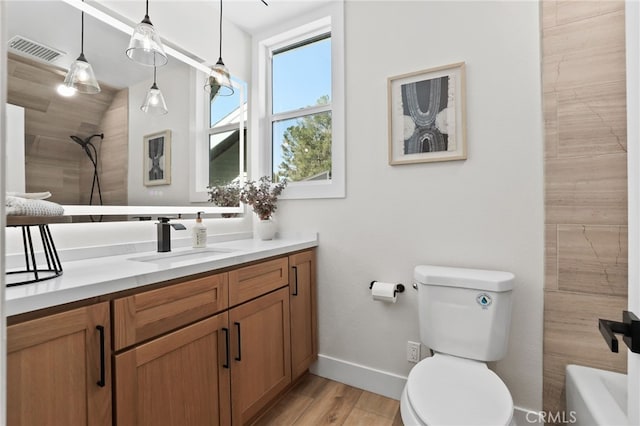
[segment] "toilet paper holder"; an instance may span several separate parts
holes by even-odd
[[[399,283],[397,284],[395,284],[394,293],[394,297],[397,293],[401,293],[405,291],[405,287],[403,284]],[[372,280],[369,287],[370,291],[375,283],[379,281],[376,280]]]

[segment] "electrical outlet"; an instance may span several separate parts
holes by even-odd
[[[420,343],[409,341],[407,343],[407,361],[415,363],[418,363],[420,360]]]

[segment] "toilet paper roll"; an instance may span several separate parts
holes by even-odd
[[[395,292],[396,284],[392,283],[380,282],[377,281],[373,283],[371,290],[373,300],[384,301],[384,302],[395,303],[397,298]]]

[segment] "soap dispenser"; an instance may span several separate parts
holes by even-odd
[[[205,248],[207,244],[207,230],[205,225],[203,224],[201,216],[205,212],[197,212],[196,222],[192,229],[192,244],[193,248]]]

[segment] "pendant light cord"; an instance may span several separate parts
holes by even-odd
[[[81,54],[83,54],[84,36],[84,12],[82,12],[81,15]]]
[[[219,51],[220,55],[219,56],[221,60],[222,56],[222,0],[220,0],[220,15],[219,19],[220,23],[219,27],[219,35],[220,33],[219,40]]]
[[[81,14],[81,54],[83,54],[84,36],[84,11],[82,11]],[[81,1],[84,3],[84,0]]]
[[[146,0],[146,9],[145,16],[148,16],[148,6],[149,2],[150,1]]]

